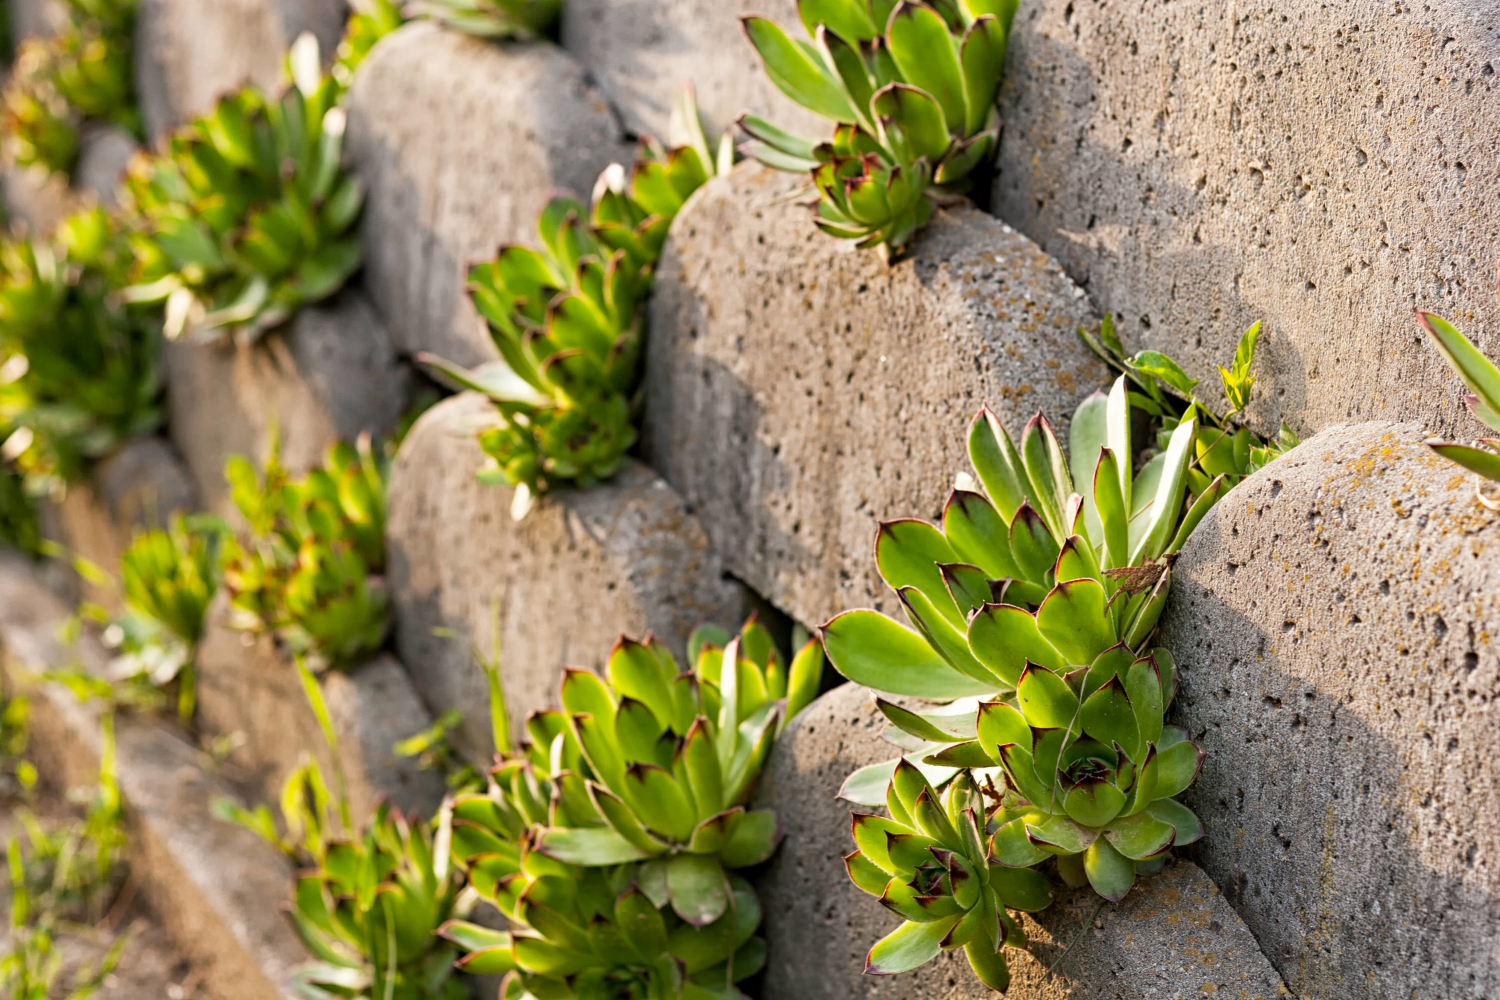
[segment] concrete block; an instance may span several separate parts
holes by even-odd
[[[1500,43],[1500,6],[1493,0],[1461,0],[1392,4],[1369,0],[1186,4],[1160,0],[1119,3],[1042,0],[1022,5],[1015,24],[1001,105],[1005,122],[993,209],[1055,256],[1101,309],[1121,313],[1126,346],[1166,350],[1217,394],[1215,366],[1231,358],[1238,335],[1255,320],[1266,321],[1254,415],[1269,430],[1285,419],[1303,434],[1342,421],[1423,419],[1434,431],[1468,426],[1453,377],[1436,352],[1421,347],[1410,309],[1430,309],[1458,321],[1492,357],[1500,353],[1500,315],[1492,284],[1500,243]]]
[[[280,84],[286,48],[305,30],[317,35],[325,61],[332,58],[348,9],[344,0],[141,0],[136,34],[135,67],[137,97],[148,136],[154,142],[178,126],[210,110],[220,97],[249,83],[273,90]]]
[[[665,140],[670,110],[684,83],[692,81],[712,135],[732,125],[742,112],[753,112],[795,132],[821,140],[831,135],[831,124],[789,100],[767,79],[756,53],[741,31],[739,15],[753,12],[768,16],[799,36],[803,29],[793,0],[570,0],[563,13],[562,44],[590,69],[632,133],[648,132]]]
[[[56,227],[65,217],[98,203],[108,208],[118,207],[118,180],[139,146],[129,132],[112,125],[89,125],[81,131],[79,157],[74,169],[73,187],[65,175],[49,173],[45,168],[10,166],[0,172],[0,185],[6,213],[11,220],[25,224],[25,230],[35,238],[50,239]]]
[[[395,427],[407,406],[412,386],[411,370],[400,360],[381,319],[361,292],[349,288],[324,305],[302,309],[286,327],[253,345],[177,342],[166,345],[171,433],[185,459],[205,508],[225,514],[231,504],[223,477],[224,460],[235,452],[261,461],[273,426],[280,431],[283,465],[297,473],[319,464],[328,446],[338,439],[353,440],[360,432],[384,433]]]
[[[155,435],[132,440],[94,466],[87,479],[71,484],[59,502],[47,501],[42,514],[46,536],[62,543],[71,553],[83,557],[117,578],[121,559],[137,531],[166,526],[173,514],[197,510],[197,496],[182,460],[166,438]],[[78,580],[71,588],[75,595],[113,609],[121,605],[119,589]]]
[[[197,748],[176,733],[140,716],[116,714],[118,778],[127,813],[130,838],[129,861],[133,878],[210,995],[227,1000],[293,1000],[286,977],[307,955],[278,909],[289,896],[294,871],[283,855],[254,834],[212,817],[209,803],[235,790],[204,767]],[[38,579],[32,567],[13,555],[0,555],[0,671],[7,691],[27,690],[33,707],[30,756],[50,780],[66,787],[97,784],[100,748],[99,703],[81,704],[61,685],[36,683],[40,671],[75,662],[96,673],[104,669],[109,654],[88,636],[71,648],[62,647],[55,636],[71,610]]]
[[[735,627],[750,611],[744,588],[727,577],[702,528],[672,489],[645,466],[630,461],[615,479],[584,491],[562,490],[542,498],[520,523],[511,518],[512,490],[478,483],[473,476],[484,462],[474,432],[490,411],[486,399],[467,393],[442,402],[418,419],[397,456],[389,487],[387,544],[398,648],[417,688],[434,714],[458,707],[466,717],[456,742],[475,761],[490,759],[487,682],[466,641],[434,635],[434,628],[452,629],[489,655],[498,624],[505,696],[515,726],[530,710],[554,704],[562,665],[599,668],[621,633],[640,638],[649,630],[671,646],[682,663],[687,633],[705,620]]]
[[[332,782],[337,768],[343,771],[356,824],[369,817],[382,794],[398,807],[430,815],[446,792],[442,774],[421,770],[415,760],[395,757],[393,743],[424,730],[432,723],[399,661],[383,653],[348,673],[329,671],[319,679],[339,746],[337,758],[328,747],[294,665],[271,636],[243,632],[228,626],[228,595],[221,592],[210,607],[208,627],[199,648],[198,722],[208,733],[233,737],[236,745],[229,759],[266,801],[278,802],[285,780],[308,752],[317,759],[326,779]]]
[[[12,40],[16,42],[29,37],[48,36],[56,33],[66,20],[66,8],[61,0],[7,0],[10,15]]]
[[[1178,662],[1183,686],[1174,714],[1208,753],[1204,772],[1186,798],[1206,823],[1207,835],[1191,854],[1224,890],[1298,997],[1447,997],[1459,1000],[1500,995],[1500,780],[1493,765],[1500,742],[1495,693],[1500,677],[1500,517],[1474,500],[1474,477],[1426,450],[1420,424],[1367,423],[1332,427],[1242,484],[1206,518],[1176,564],[1177,580],[1160,631]]]
[[[100,204],[108,208],[118,207],[120,180],[131,159],[141,149],[135,137],[124,129],[111,125],[100,125],[87,128],[82,139],[82,147],[79,160],[75,168],[75,184],[81,190],[93,192]]]
[[[987,402],[1015,435],[1040,407],[1064,434],[1075,404],[1105,382],[1105,370],[1076,338],[1075,328],[1096,319],[1087,298],[1033,242],[970,206],[939,212],[907,257],[892,265],[875,252],[852,252],[814,228],[809,209],[783,200],[801,179],[749,165],[699,191],[677,220],[660,267],[651,308],[645,395],[644,453],[696,512],[729,569],[777,606],[809,626],[849,607],[895,602],[876,574],[872,550],[877,520],[912,516],[938,518],[955,474],[966,467],[966,422]]]
[[[492,257],[501,242],[536,243],[535,221],[550,196],[559,188],[587,197],[600,171],[612,161],[627,162],[630,155],[608,103],[576,60],[551,44],[495,44],[419,21],[385,38],[359,71],[350,99],[349,157],[368,189],[363,225],[366,254],[366,285],[404,353],[428,349],[463,364],[475,364],[498,356],[481,321],[464,293],[469,264]]]
[[[879,737],[886,724],[868,691],[848,683],[823,696],[793,721],[774,749],[757,794],[757,807],[774,809],[788,834],[759,881],[770,951],[763,995],[769,1000],[880,998],[884,1000],[976,1000],[996,996],[975,979],[962,953],[945,955],[919,971],[891,977],[863,977],[864,956],[877,940],[900,924],[899,919],[849,881],[841,859],[853,849],[847,804],[835,798],[844,779],[858,767],[892,758],[897,751]],[[1008,996],[1029,1000],[1186,1000],[1227,990],[1227,996],[1265,1000],[1285,994],[1285,988],[1246,927],[1204,873],[1189,861],[1176,861],[1159,877],[1143,879],[1120,904],[1101,906],[1097,894],[1059,889],[1057,901],[1044,912],[1023,918],[1029,949],[1006,951],[1013,979]]]

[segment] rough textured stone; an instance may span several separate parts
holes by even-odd
[[[382,41],[358,74],[350,99],[349,155],[369,191],[363,220],[368,288],[403,351],[430,350],[467,365],[498,356],[464,291],[468,265],[493,256],[501,242],[536,243],[535,222],[550,195],[559,188],[587,197],[600,171],[612,161],[630,157],[604,96],[590,84],[582,66],[551,44],[496,44],[423,23],[410,24]]]
[[[328,747],[292,661],[278,647],[272,636],[243,632],[227,625],[228,599],[222,592],[210,607],[208,628],[199,648],[199,724],[216,735],[237,737],[230,761],[267,801],[279,801],[283,783],[308,751],[314,754],[327,779],[332,782],[336,767],[343,770],[356,823],[372,814],[377,799],[384,795],[400,808],[432,814],[446,790],[440,773],[421,770],[416,760],[396,758],[392,745],[432,725],[401,664],[385,653],[349,672],[328,672],[319,679],[339,746],[337,758]]]
[[[41,167],[27,167],[9,166],[0,177],[0,185],[3,185],[5,209],[8,218],[24,225],[25,231],[35,237],[49,238],[59,222],[82,206],[77,193],[69,188],[66,178],[60,174],[52,174]]]
[[[191,964],[209,994],[223,1000],[291,1000],[294,996],[286,981],[289,972],[308,957],[277,908],[288,896],[293,873],[285,857],[254,834],[211,816],[210,802],[234,790],[199,766],[200,755],[191,743],[153,722],[124,712],[116,716],[117,772],[129,824],[131,876]],[[13,555],[0,554],[0,667],[7,690],[29,689],[32,709],[30,757],[51,781],[70,787],[86,787],[98,781],[100,747],[99,703],[81,704],[60,684],[34,684],[37,673],[66,663],[97,673],[103,670],[109,655],[89,636],[67,649],[55,637],[72,610],[39,581],[32,567]]]
[[[61,0],[9,0],[8,4],[11,23],[11,34],[14,41],[19,41],[27,37],[52,35],[65,21],[66,9]]]
[[[89,126],[82,131],[73,188],[64,175],[50,173],[45,168],[9,166],[0,173],[0,188],[8,217],[15,222],[23,223],[27,232],[35,237],[50,238],[57,225],[67,216],[97,203],[112,208],[118,205],[118,181],[129,160],[139,147],[131,133],[114,126]]]
[[[875,252],[851,252],[814,228],[808,208],[778,202],[799,180],[749,165],[699,191],[676,222],[657,279],[652,307],[646,378],[645,454],[696,511],[731,571],[805,625],[819,623],[844,608],[890,600],[875,571],[871,548],[878,519],[938,516],[956,472],[966,468],[966,422],[987,402],[1015,435],[1039,407],[1064,433],[1075,404],[1103,383],[1105,371],[1075,336],[1075,327],[1095,318],[1085,297],[1031,241],[970,207],[940,212],[906,259],[890,266]]]
[[[962,953],[948,955],[916,972],[890,977],[863,977],[865,955],[873,943],[898,925],[900,920],[849,881],[841,857],[853,850],[849,826],[850,807],[835,797],[844,779],[858,767],[893,757],[895,749],[879,737],[886,725],[867,690],[847,684],[823,696],[793,722],[774,749],[758,793],[758,807],[775,809],[788,835],[759,882],[770,950],[764,993],[766,1000],[878,998],[882,1000],[977,1000],[995,996],[974,978]],[[1247,929],[1209,879],[1191,862],[1177,861],[1159,877],[1142,880],[1120,905],[1101,907],[1095,893],[1060,890],[1054,906],[1024,920],[1030,947],[1007,952],[1013,977],[1008,997],[1040,1000],[1185,1000],[1222,992],[1246,1000],[1270,1000],[1286,990]]]
[[[417,688],[435,714],[456,707],[466,714],[458,743],[474,760],[487,760],[491,752],[486,681],[464,636],[488,656],[498,627],[506,698],[513,722],[518,725],[528,711],[554,703],[562,665],[598,668],[621,633],[639,638],[651,630],[683,658],[687,633],[704,621],[736,626],[750,611],[743,588],[726,578],[705,534],[670,487],[647,468],[630,461],[615,479],[583,491],[562,490],[545,498],[519,523],[511,519],[512,490],[478,483],[473,476],[484,460],[473,433],[490,411],[486,399],[467,393],[441,403],[422,416],[406,438],[394,464],[389,491],[387,542],[398,646]],[[436,628],[455,630],[460,638],[434,635]]]
[[[88,128],[83,137],[79,161],[75,169],[75,184],[81,190],[92,191],[103,206],[113,208],[119,205],[118,193],[121,178],[132,157],[141,149],[132,133],[117,126],[102,125]]]
[[[305,30],[318,36],[325,61],[330,59],[340,37],[348,4],[341,0],[141,0],[135,48],[137,97],[148,136],[156,138],[212,108],[221,96],[248,83],[274,90],[281,80],[286,49]]]
[[[1021,5],[1001,104],[1005,122],[994,208],[1059,259],[1100,308],[1122,314],[1126,345],[1166,350],[1217,393],[1215,366],[1231,358],[1238,335],[1256,319],[1267,322],[1254,415],[1272,430],[1283,419],[1304,432],[1347,420],[1416,419],[1466,426],[1450,372],[1436,352],[1421,345],[1410,308],[1432,309],[1460,322],[1492,356],[1500,352],[1500,314],[1492,287],[1500,234],[1500,1],[1434,0],[1418,4],[1360,0],[1188,4],[1166,0],[1039,0]]]
[[[120,560],[137,530],[163,527],[174,513],[198,510],[196,493],[181,458],[165,438],[154,435],[133,440],[93,467],[88,478],[70,485],[61,502],[47,504],[42,517],[47,536],[63,543],[71,553],[83,557],[111,574],[118,574]],[[82,583],[77,595],[111,608],[118,606],[121,598],[116,587]]]
[[[222,472],[226,457],[238,453],[262,460],[273,427],[280,431],[282,463],[295,473],[321,462],[326,448],[337,439],[353,440],[360,432],[384,433],[395,426],[407,406],[413,380],[409,368],[399,360],[382,320],[360,292],[348,289],[326,305],[303,309],[286,327],[253,345],[176,342],[166,346],[172,436],[183,454],[205,507],[224,513],[230,503]]]
[[[742,13],[759,13],[770,17],[798,36],[802,31],[794,0],[569,0],[564,10],[561,40],[597,78],[632,133],[649,132],[665,140],[670,110],[685,82],[692,81],[712,136],[732,125],[742,112],[753,112],[795,132],[821,139],[831,134],[831,124],[789,100],[776,89],[762,69],[758,55],[743,34],[739,18]]]
[[[1162,632],[1182,669],[1183,687],[1176,714],[1208,751],[1204,773],[1188,797],[1209,831],[1193,855],[1224,889],[1298,997],[1492,997],[1500,994],[1500,782],[1497,778],[1496,695],[1500,669],[1500,519],[1473,499],[1475,478],[1426,450],[1418,424],[1368,423],[1330,428],[1240,486],[1215,509],[1184,550]]]

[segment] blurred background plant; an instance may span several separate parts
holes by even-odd
[[[562,0],[407,0],[405,12],[408,17],[428,17],[436,20],[447,28],[467,34],[494,39],[530,39],[548,35],[556,22],[562,7]]]
[[[345,27],[345,34],[336,50],[331,75],[345,93],[352,84],[355,73],[377,42],[403,24],[406,18],[396,0],[350,0],[351,12]]]
[[[80,130],[90,124],[109,123],[124,129],[139,139],[142,131],[140,116],[135,104],[133,82],[133,43],[138,0],[65,0],[65,21],[59,32],[50,38],[26,38],[19,47],[13,70],[3,92],[4,126],[16,162],[23,166],[38,165],[54,173],[71,174],[80,152]]]

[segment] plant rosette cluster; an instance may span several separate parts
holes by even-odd
[[[263,476],[245,459],[235,455],[225,465],[233,500],[249,526],[248,538],[226,543],[223,581],[231,597],[233,625],[249,630],[274,632],[294,655],[308,655],[316,667],[348,668],[381,647],[388,628],[388,593],[383,579],[385,496],[388,463],[364,435],[353,448],[344,442],[332,447],[322,467],[312,470],[300,481],[291,481],[273,449]]]
[[[1417,319],[1445,359],[1464,382],[1469,391],[1465,398],[1469,411],[1490,431],[1500,435],[1500,368],[1490,361],[1458,330],[1445,320],[1431,313],[1417,312]],[[1431,439],[1427,443],[1432,450],[1478,475],[1482,482],[1475,490],[1480,503],[1493,510],[1500,510],[1500,493],[1485,494],[1483,481],[1500,484],[1500,436],[1484,438],[1474,445]]]
[[[137,157],[124,183],[139,229],[131,238],[136,262],[125,296],[133,302],[165,304],[165,336],[214,340],[230,336],[249,343],[289,320],[302,306],[322,301],[338,291],[361,264],[361,249],[354,226],[363,205],[362,186],[341,164],[346,112],[336,105],[343,92],[337,81],[316,72],[317,60],[295,59],[296,81],[276,100],[251,87],[221,100],[212,113],[177,132],[162,155]]]
[[[1148,647],[1171,586],[1171,562],[1203,517],[1228,490],[1227,470],[1190,491],[1204,427],[1196,401],[1169,418],[1124,374],[1109,389],[1084,401],[1072,422],[1072,464],[1041,413],[1027,424],[1019,448],[993,414],[983,409],[970,426],[967,450],[977,478],[962,474],[945,507],[941,526],[908,519],[881,524],[875,545],[879,572],[900,600],[912,629],[874,611],[846,611],[823,627],[827,656],[843,675],[880,693],[947,704],[915,710],[878,698],[903,758],[856,771],[840,794],[858,804],[887,807],[889,818],[855,817],[856,852],[847,859],[852,880],[908,921],[871,950],[866,971],[886,975],[916,969],[944,951],[963,947],[980,981],[1002,991],[1009,979],[1002,946],[1020,939],[1004,909],[1040,909],[1051,897],[1041,865],[1072,886],[1088,885],[1111,902],[1124,898],[1138,874],[1158,872],[1168,850],[1201,838],[1202,824],[1176,797],[1195,781],[1204,755],[1182,730],[1163,724],[1176,688],[1176,669],[1166,651]],[[1136,471],[1132,404],[1172,426],[1162,451]]]
[[[516,245],[503,247],[495,261],[475,265],[469,272],[469,292],[478,311],[486,320],[500,359],[470,371],[427,353],[417,360],[445,381],[486,394],[495,403],[495,425],[481,433],[480,445],[491,462],[479,475],[483,482],[516,487],[513,514],[523,517],[537,495],[563,483],[586,487],[617,472],[638,437],[635,425],[645,302],[669,226],[689,196],[717,172],[729,169],[734,151],[726,140],[712,156],[690,91],[686,91],[673,116],[673,130],[682,140],[669,149],[647,139],[628,178],[617,164],[605,172],[595,190],[590,211],[569,198],[550,202],[539,220],[540,250]]]
[[[513,929],[503,933],[463,922],[449,924],[442,933],[469,953],[459,967],[479,974],[506,974],[503,998],[701,1000],[739,997],[734,986],[765,963],[765,943],[755,935],[762,914],[751,885],[734,871],[761,863],[773,853],[781,835],[774,814],[745,808],[783,716],[792,716],[816,694],[823,658],[815,640],[802,647],[788,669],[760,624],[752,619],[722,650],[713,641],[720,633],[696,635],[694,670],[684,672],[660,642],[620,640],[609,658],[606,679],[570,669],[561,685],[562,712],[534,712],[526,723],[530,742],[524,753],[502,761],[492,774],[488,793],[462,796],[453,805],[453,854],[468,869],[470,885],[506,915]]]
[[[407,17],[428,17],[436,20],[446,28],[474,36],[493,39],[531,39],[547,36],[557,21],[561,10],[561,0],[408,0],[405,9]]]
[[[820,143],[794,135],[750,114],[739,123],[749,138],[746,154],[774,168],[809,173],[818,196],[815,223],[822,231],[865,247],[882,245],[899,252],[928,221],[937,205],[968,192],[975,172],[991,163],[999,143],[1000,117],[996,102],[1018,0],[798,0],[799,15],[813,42],[793,38],[771,20],[754,14],[742,20],[772,82],[794,102],[836,123],[832,140]]]
[[[146,314],[123,304],[115,293],[129,267],[129,250],[112,220],[97,208],[64,219],[51,244],[23,238],[0,243],[0,423],[12,429],[0,453],[23,474],[33,495],[54,492],[84,474],[89,463],[112,452],[126,439],[153,431],[161,421],[160,338]]]
[[[133,94],[133,42],[137,0],[67,0],[66,23],[54,37],[26,39],[20,44],[13,71],[3,93],[5,133],[11,137],[14,158],[21,166],[38,165],[54,173],[70,174],[76,164],[80,147],[79,130],[87,123],[112,123],[140,137],[141,125]]]

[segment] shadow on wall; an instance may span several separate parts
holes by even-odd
[[[1265,319],[1259,394],[1250,411],[1263,431],[1285,420],[1301,433],[1344,420],[1424,418],[1438,434],[1464,422],[1456,381],[1419,335],[1409,311],[1417,305],[1457,319],[1491,356],[1500,352],[1500,316],[1490,280],[1500,245],[1500,161],[1493,152],[1500,135],[1500,4],[1486,0],[1419,5],[1291,3],[1268,5],[1103,4],[1097,0],[1040,0],[1022,6],[1001,101],[1005,120],[994,209],[1057,257],[1100,307],[1123,315],[1122,333],[1133,347],[1165,350],[1208,383],[1249,324]]]

